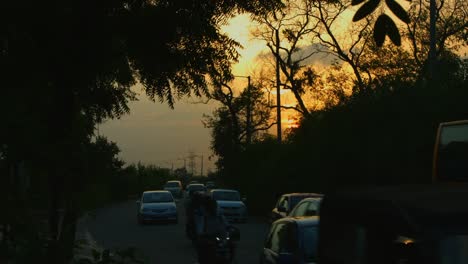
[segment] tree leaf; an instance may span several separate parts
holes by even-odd
[[[354,22],[358,21],[372,13],[378,6],[380,2],[380,0],[369,0],[369,1],[362,5],[355,14],[353,18],[353,22]]]
[[[366,0],[352,0],[351,5],[356,6],[354,5],[358,5],[365,1]]]
[[[399,4],[394,0],[385,0],[386,4],[393,13],[400,19],[407,24],[410,23],[410,18],[407,12],[403,9],[401,5]]]
[[[383,43],[384,43],[386,34],[386,19],[383,17],[387,15],[380,15],[377,19],[374,26],[373,35],[374,40],[376,43],[378,47],[382,47]]]
[[[401,37],[399,31],[394,22],[391,18],[386,15],[382,15],[386,17],[385,19],[386,21],[386,32],[390,39],[396,46],[400,46],[401,44]]]

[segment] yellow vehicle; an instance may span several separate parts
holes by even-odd
[[[463,120],[461,121],[457,121],[441,123],[438,130],[436,140],[434,151],[433,166],[433,183],[442,182],[468,182],[468,120]]]

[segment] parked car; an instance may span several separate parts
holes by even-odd
[[[358,188],[354,186],[346,190],[341,190],[329,193],[323,199],[320,210],[320,217],[318,257],[318,263],[323,264],[369,263],[446,264],[468,264],[468,183],[449,184],[408,185]]]
[[[143,224],[147,222],[160,221],[171,221],[177,224],[178,220],[178,216],[176,204],[170,191],[162,190],[157,190],[155,191],[146,191],[142,193],[141,199],[137,201],[138,210],[137,215],[137,219],[140,224]]]
[[[306,217],[311,216],[315,216],[319,215],[319,209],[322,198],[320,197],[314,198],[316,197],[312,198],[306,198],[299,202],[291,211],[288,215],[290,217],[302,217],[302,216]]]
[[[217,203],[217,207],[218,213],[224,215],[228,221],[237,222],[246,222],[248,216],[247,212],[247,208],[242,199],[239,192],[235,190],[225,189],[214,189],[210,191],[210,195]]]
[[[309,197],[311,197],[320,198],[324,196],[322,194],[314,193],[290,193],[286,194],[283,194],[278,200],[275,207],[272,209],[270,221],[271,222],[277,221],[276,220],[287,216],[294,207],[302,200]]]
[[[185,198],[190,199],[191,195],[195,192],[205,192],[207,191],[206,187],[202,184],[198,183],[193,183],[195,184],[191,184],[187,185],[185,192]]]
[[[174,197],[179,198],[182,196],[182,186],[181,181],[176,180],[172,180],[167,182],[164,187],[164,190],[170,191]]]
[[[292,218],[288,217],[280,219],[272,223],[270,230],[265,240],[263,251],[260,258],[260,264],[309,264],[316,263],[317,259],[317,244],[318,238],[319,220],[319,216],[314,216],[310,217],[304,217]]]

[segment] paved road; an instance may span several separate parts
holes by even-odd
[[[103,209],[97,211],[95,216],[86,221],[85,225],[90,234],[97,244],[105,248],[120,248],[135,247],[141,251],[149,260],[151,264],[191,264],[196,263],[196,253],[192,245],[191,241],[186,238],[184,228],[185,220],[182,202],[178,202],[179,224],[168,224],[138,225],[136,219],[136,205],[134,201],[129,201],[124,203],[119,204]],[[241,234],[241,238],[238,243],[237,254],[237,263],[242,264],[257,264],[262,246],[268,227],[261,219],[250,218],[248,223],[236,225],[240,228]]]

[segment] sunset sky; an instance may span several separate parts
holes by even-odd
[[[117,120],[109,120],[100,126],[99,133],[106,136],[111,140],[117,142],[122,151],[121,156],[127,163],[135,163],[139,161],[146,164],[154,164],[162,167],[175,168],[183,167],[183,158],[188,156],[190,151],[199,156],[196,160],[196,174],[200,173],[201,154],[204,158],[204,174],[209,170],[215,170],[214,159],[208,159],[212,154],[210,147],[210,130],[204,127],[201,121],[203,114],[211,114],[217,105],[213,102],[206,104],[195,103],[196,98],[185,98],[176,102],[175,109],[171,109],[165,104],[148,100],[138,84],[133,89],[139,93],[139,101],[130,103],[131,113]],[[241,43],[244,48],[239,50],[241,55],[240,60],[233,68],[234,75],[255,75],[255,69],[260,68],[264,62],[258,61],[258,55],[263,52],[269,52],[264,42],[253,37],[251,33],[254,27],[248,15],[239,15],[231,20],[229,24],[222,28],[234,39]],[[345,12],[337,23],[340,29],[344,33],[350,24],[354,11],[352,8]],[[320,68],[330,59],[313,55],[311,61]],[[283,94],[282,99],[282,105],[292,105],[296,102],[291,94]],[[236,78],[232,85],[242,89],[247,86],[247,78]],[[284,112],[281,119],[285,126],[292,125],[292,119]],[[350,35],[344,34],[343,38],[347,39]],[[272,133],[276,130],[273,126]]]
[[[210,147],[210,130],[204,127],[201,121],[203,114],[211,114],[217,105],[213,102],[206,104],[193,103],[197,98],[186,98],[177,102],[173,110],[165,104],[149,101],[138,85],[132,88],[139,93],[139,101],[129,103],[131,113],[116,120],[109,120],[99,127],[100,135],[104,135],[118,144],[122,151],[121,158],[128,163],[135,163],[140,161],[146,164],[154,164],[162,167],[175,168],[183,167],[183,158],[188,156],[190,151],[197,155],[195,172],[200,173],[201,155],[203,155],[205,176],[208,170],[215,170],[214,159],[208,159],[212,154]],[[244,49],[239,49],[241,56],[239,62],[233,66],[233,75],[254,75],[255,69],[261,67],[264,62],[258,61],[258,55],[263,52],[269,52],[264,41],[255,38],[250,32],[255,28],[248,15],[244,14],[231,19],[230,23],[222,28],[231,37],[241,43]],[[247,78],[236,78],[232,85],[241,89],[247,86]],[[291,105],[296,103],[291,94],[283,94],[282,99],[282,105]],[[293,124],[287,113],[282,113],[283,128]],[[273,126],[272,133],[277,130]]]
[[[177,102],[173,110],[165,104],[149,101],[141,90],[142,87],[137,85],[133,89],[140,94],[139,101],[130,103],[131,113],[115,120],[110,120],[99,126],[99,132],[118,144],[122,151],[121,158],[128,163],[135,163],[139,161],[146,164],[152,164],[170,168],[173,163],[174,168],[183,167],[183,158],[189,155],[190,151],[199,156],[196,160],[196,174],[200,173],[201,154],[204,156],[204,175],[209,170],[215,170],[214,161],[207,158],[212,154],[209,147],[211,138],[209,129],[205,128],[201,121],[203,114],[210,114],[217,105],[213,102],[206,104],[195,103],[196,98],[186,98]],[[252,39],[249,30],[250,23],[247,15],[242,15],[233,19],[224,29],[231,36],[243,45],[244,49],[239,50],[242,56],[238,64],[234,66],[233,71],[235,75],[249,75],[255,67],[254,58],[266,47],[261,41]],[[246,86],[246,79],[240,78],[235,83],[240,86]]]

